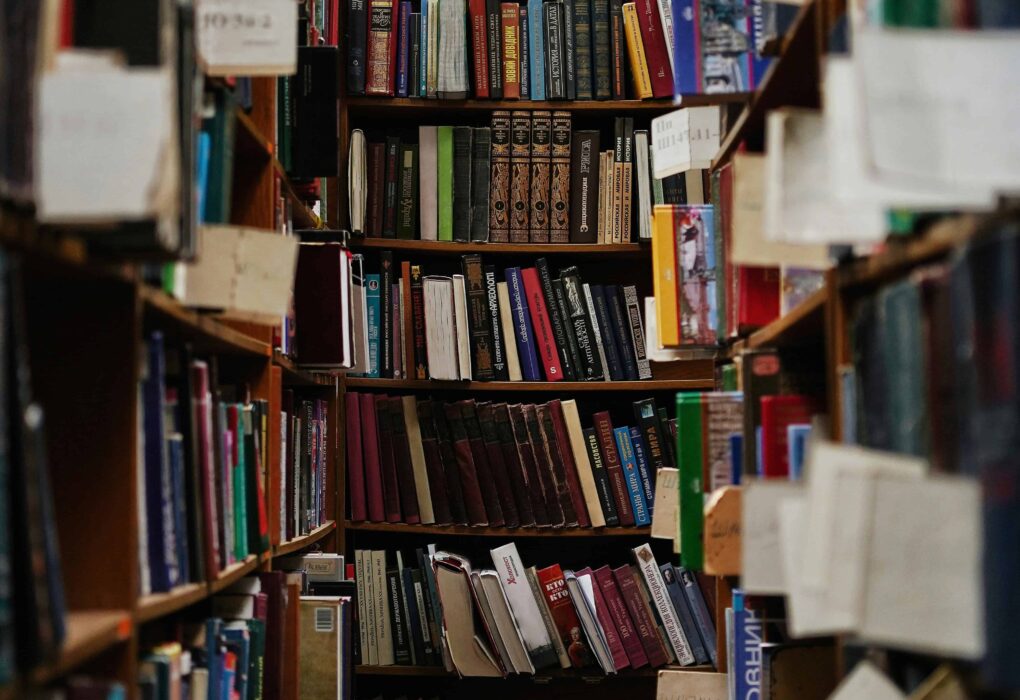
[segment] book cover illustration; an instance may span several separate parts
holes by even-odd
[[[702,0],[700,4],[701,10],[701,62],[702,90],[706,93],[729,93],[753,90],[750,66],[750,56],[754,49],[749,29],[751,8],[742,0]]]
[[[712,320],[716,316],[715,269],[710,263],[708,232],[712,231],[714,223],[713,207],[709,205],[676,207],[674,214],[674,232],[676,239],[678,277],[680,282],[679,294],[680,308],[681,342],[685,344],[709,345],[715,343],[716,337]]]

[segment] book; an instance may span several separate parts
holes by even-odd
[[[454,167],[455,163],[454,146],[454,127],[440,126],[437,133],[437,183],[438,212],[437,217],[437,232],[438,240],[445,241],[453,241],[454,217]]]
[[[598,494],[598,501],[604,516],[606,526],[616,526],[621,524],[617,509],[613,488],[603,460],[598,431],[594,428],[587,428],[582,431],[589,454],[593,477]]]
[[[531,167],[532,139],[533,135],[531,113],[515,110],[511,117],[510,183],[508,199],[509,213],[509,242],[514,243],[528,242],[530,229],[531,201]]]
[[[496,270],[494,265],[485,265],[483,269],[490,333],[492,340],[492,362],[494,379],[498,381],[506,381],[510,379],[510,373],[506,350],[507,340],[504,333],[499,304],[499,297],[496,278]],[[506,306],[509,313],[509,302]]]
[[[562,5],[557,2],[547,2],[543,5],[546,54],[546,74],[547,100],[562,100],[567,99],[563,31],[563,12]]]
[[[523,381],[523,376],[519,353],[517,347],[516,331],[514,323],[514,308],[511,301],[507,282],[496,282],[497,302],[500,318],[501,335],[506,361],[507,378],[511,381]]]
[[[489,56],[490,58],[488,23],[488,10],[485,0],[469,0],[469,18],[472,49],[472,68],[474,91],[474,98],[479,99],[484,99],[490,96]]]
[[[617,661],[617,668],[622,668],[628,665],[635,670],[648,664],[648,658],[645,653],[612,571],[609,566],[603,566],[593,571],[593,577],[605,603],[605,611],[610,617],[626,659],[627,663],[623,666],[614,651],[614,657]],[[603,628],[608,626],[603,622]]]
[[[811,422],[812,410],[812,402],[809,397],[801,395],[786,395],[782,396],[761,396],[761,475],[767,478],[789,478],[788,426],[792,424],[803,424]]]
[[[387,136],[385,147],[385,163],[384,195],[382,237],[393,238],[396,234],[398,186],[400,179],[401,162],[400,157],[400,139],[396,136]]]
[[[519,23],[519,71],[521,100],[531,100],[530,69],[530,21],[527,5],[518,5]]]
[[[503,84],[504,73],[503,68],[502,5],[500,0],[486,0],[488,73],[490,86],[490,98],[497,100],[502,99],[504,95]]]
[[[634,626],[635,634],[642,647],[649,666],[655,668],[669,663],[671,658],[660,636],[655,622],[642,597],[641,584],[630,566],[624,565],[612,570],[614,579]]]
[[[397,7],[396,0],[368,0],[368,14],[367,71],[365,92],[369,95],[394,96],[394,75],[396,48],[395,30],[397,15]]]
[[[397,30],[397,59],[395,83],[395,93],[397,97],[407,97],[409,92],[410,38],[410,25],[411,3],[407,0],[401,0],[398,8],[399,12]]]
[[[500,4],[501,10],[502,71],[503,75],[503,98],[508,99],[521,99],[520,58],[520,26],[519,7],[518,3],[505,3]]]
[[[457,345],[458,375],[460,379],[472,380],[472,372],[470,331],[465,279],[463,274],[454,274],[453,279],[453,314],[455,334]]]
[[[558,564],[535,571],[537,577],[561,642],[565,649],[571,664],[575,669],[591,665],[594,660],[591,649],[584,636],[582,628],[570,596],[562,570]]]
[[[626,40],[626,45],[631,69],[631,73],[634,77],[635,92],[638,99],[647,99],[654,96],[654,91],[642,37],[641,20],[638,14],[636,3],[622,3],[621,11]]]
[[[527,581],[523,565],[513,542],[491,550],[492,559],[502,587],[513,612],[530,658],[535,669],[542,669],[558,664],[558,659],[550,638],[545,629],[536,600]]]
[[[570,243],[571,197],[570,193],[571,179],[571,117],[569,112],[557,111],[552,114],[550,192],[548,200],[549,243]],[[534,223],[532,230],[534,234]]]
[[[490,197],[490,169],[491,147],[491,131],[488,127],[473,128],[472,145],[471,178],[471,194],[470,241],[485,242],[489,239]]]
[[[579,487],[583,496],[586,511],[592,527],[602,527],[608,524],[602,505],[595,477],[594,468],[587,446],[587,440],[582,429],[575,400],[571,399],[561,402],[560,406],[579,483]],[[580,519],[582,509],[578,508],[577,511]]]
[[[419,150],[417,144],[401,144],[399,155],[400,168],[397,207],[396,237],[402,239],[414,239],[418,229],[418,206]]]
[[[598,340],[594,332],[584,296],[583,288],[577,268],[572,266],[561,271],[560,278],[564,290],[567,332],[572,334],[577,346],[579,361],[578,368],[579,378],[586,380],[603,380],[602,368],[597,349]]]
[[[529,76],[530,100],[535,101],[545,100],[546,93],[545,26],[545,14],[543,10],[544,3],[540,0],[528,0],[527,9],[529,39],[528,43],[529,59]]]
[[[634,524],[635,520],[626,483],[615,442],[612,423],[608,411],[604,411],[593,414],[592,418],[599,443],[599,449],[606,473],[608,478],[620,525],[626,526]]]
[[[592,47],[592,17],[591,4],[585,0],[578,0],[573,3],[574,13],[574,43],[576,90],[576,100],[590,100],[594,98],[593,82]]]
[[[546,381],[562,381],[564,374],[561,363],[561,358],[553,331],[550,315],[538,273],[535,268],[526,268],[520,271],[534,334],[534,351],[541,360],[541,366]],[[519,348],[523,354],[524,348]]]
[[[645,497],[640,475],[638,471],[634,448],[628,427],[614,428],[613,433],[633,511],[635,525],[640,526],[650,525],[651,521],[649,509]]]
[[[418,220],[421,240],[438,240],[438,192],[437,188],[438,176],[438,128],[434,126],[418,126],[419,194],[418,198],[419,208]]]
[[[453,131],[453,166],[452,241],[467,242],[471,240],[472,206],[473,202],[472,193],[473,129],[467,126],[454,126]]]
[[[598,239],[598,200],[599,184],[601,175],[599,157],[599,132],[594,130],[586,130],[573,133],[571,153],[569,219],[570,225],[569,243],[595,243]]]
[[[467,4],[465,0],[441,0],[439,4],[439,35],[443,39],[438,43],[438,56],[437,95],[442,99],[466,99],[469,93],[469,83],[467,63]]]
[[[530,180],[529,241],[535,243],[550,243],[550,206],[552,134],[552,116],[550,112],[537,111],[531,113],[531,141]]]
[[[538,359],[538,346],[533,325],[528,292],[525,287],[522,271],[518,268],[508,268],[505,272],[506,281],[510,303],[509,309],[511,314],[514,332],[513,336],[518,352],[522,376],[525,381],[540,381],[543,371]]]
[[[671,64],[671,45],[663,25],[660,10],[661,3],[656,0],[637,0],[635,3],[649,79],[653,97],[668,97],[672,95],[673,87],[673,78]]]
[[[563,69],[567,100],[576,100],[576,64],[575,41],[575,0],[557,0],[561,8],[561,16],[563,59]]]
[[[510,218],[511,148],[511,117],[509,112],[498,110],[492,113],[491,140],[492,149],[491,156],[490,198],[489,217],[489,239],[494,242],[509,242]]]

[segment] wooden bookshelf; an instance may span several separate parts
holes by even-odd
[[[146,311],[156,317],[157,322],[167,333],[188,338],[194,345],[197,352],[236,355],[247,355],[267,357],[271,354],[270,346],[266,343],[251,337],[212,318],[187,308],[161,290],[139,284],[138,293]]]
[[[746,349],[795,346],[814,343],[822,336],[824,329],[825,308],[830,296],[830,288],[826,285],[817,290],[791,311],[752,333],[748,337],[737,340],[730,348],[730,356]]]
[[[350,531],[386,533],[396,535],[425,535],[471,537],[501,537],[505,538],[540,537],[638,537],[648,539],[650,535],[650,527],[614,527],[592,528],[568,527],[552,528],[524,527],[516,528],[452,525],[414,525],[399,523],[345,522],[345,530]]]
[[[277,350],[273,351],[273,362],[283,370],[283,384],[291,386],[326,388],[336,389],[338,378],[330,375],[311,372],[302,369],[290,358],[282,354]]]
[[[659,672],[665,670],[680,670],[698,672],[715,672],[711,666],[693,666],[683,667],[666,666],[659,668],[628,669],[616,674],[606,675],[593,668],[587,668],[582,670],[555,668],[538,670],[535,675],[512,675],[505,679],[472,678],[467,680],[478,681],[493,680],[503,682],[530,682],[539,683],[554,679],[581,680],[593,683],[626,681],[630,679],[639,679],[656,678]],[[415,666],[395,665],[387,666],[359,665],[354,668],[357,674],[372,676],[448,677],[457,678],[456,674],[449,672],[442,666]]]
[[[253,572],[257,569],[259,562],[259,557],[256,555],[249,555],[243,560],[235,563],[222,570],[215,579],[211,581],[209,585],[210,593],[214,594],[228,588],[242,578]]]
[[[31,681],[36,684],[45,684],[116,645],[126,642],[131,636],[133,627],[130,612],[123,610],[76,610],[68,613],[66,620],[67,635],[57,657],[53,662],[35,668],[31,674]]]
[[[444,100],[413,98],[348,97],[343,101],[350,112],[398,111],[432,114],[437,112],[466,110],[477,111],[510,110],[558,110],[599,114],[650,112],[663,112],[682,107],[743,103],[749,99],[751,93],[686,94],[678,104],[671,99],[625,100],[534,101],[524,100]]]
[[[165,616],[192,605],[208,597],[209,589],[207,583],[190,583],[175,587],[171,591],[146,595],[139,599],[135,615],[136,621],[140,624]]]
[[[336,529],[336,525],[335,521],[328,521],[305,535],[297,537],[274,547],[273,552],[273,558],[289,555],[313,545],[320,541]]]
[[[516,255],[538,257],[546,255],[573,255],[619,257],[650,256],[650,245],[634,243],[626,244],[552,244],[532,243],[522,244],[479,242],[457,242],[410,240],[383,238],[367,238],[357,237],[351,239],[350,247],[355,250],[390,250],[425,255],[447,255],[477,253],[485,255],[497,254],[504,255]]]
[[[592,393],[603,392],[647,392],[709,389],[714,386],[714,379],[710,376],[698,379],[655,380],[603,382],[571,382],[567,381],[553,382],[494,382],[377,379],[352,377],[345,379],[347,389],[360,389],[384,391],[410,391],[491,392],[544,393],[567,394],[578,392]]]

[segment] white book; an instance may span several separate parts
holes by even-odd
[[[454,318],[454,302],[453,281],[450,277],[426,276],[423,281],[423,292],[425,316],[426,352],[429,375],[434,380],[456,380],[460,378],[457,357],[457,336]]]
[[[651,600],[661,619],[666,635],[680,665],[685,666],[694,665],[695,659],[689,643],[679,622],[677,614],[673,607],[654,556],[649,545],[646,543],[632,550],[638,568],[647,587]]]
[[[502,329],[509,377],[509,381],[522,381],[522,376],[511,309],[507,282],[497,282],[497,294],[500,318],[500,324]]]
[[[674,24],[670,0],[657,0],[658,11],[663,29],[668,58],[672,72],[675,74],[677,69],[674,56]]]
[[[527,579],[526,574],[515,544],[512,542],[490,551],[496,571],[529,655],[535,668],[539,669],[558,664],[558,658],[549,635],[544,624],[537,602]]]
[[[582,286],[588,315],[593,331],[593,339],[596,346],[602,371],[604,381],[611,381],[609,369],[602,338],[603,338],[593,302],[589,284],[585,282]]]
[[[367,205],[367,172],[366,141],[364,133],[361,129],[354,129],[351,134],[348,168],[349,212],[352,233],[359,234],[364,234],[366,209]]]
[[[453,278],[454,304],[454,317],[457,345],[457,354],[459,374],[459,379],[471,381],[472,377],[470,343],[470,333],[468,325],[468,314],[466,301],[465,280],[463,275],[457,273]]]
[[[354,359],[353,316],[353,289],[352,258],[351,254],[341,255],[340,262],[341,328],[341,336],[343,351],[341,366],[347,368],[353,367]]]
[[[375,609],[375,632],[377,648],[377,665],[394,665],[394,658],[390,612],[387,600],[386,571],[386,552],[382,550],[371,550],[372,566],[373,605]]]
[[[435,522],[425,457],[417,413],[416,396],[412,395],[402,396],[404,422],[410,450],[411,461],[420,516],[422,524],[431,524]]]
[[[606,523],[602,509],[587,446],[584,437],[575,399],[563,400],[561,404],[571,450],[575,461],[582,492],[592,527],[604,527]]]
[[[638,234],[639,240],[651,240],[652,200],[651,185],[648,158],[649,151],[648,146],[648,131],[641,130],[634,133],[636,155],[635,162],[637,186],[638,222]]]
[[[518,673],[526,673],[533,674],[535,669],[527,653],[521,633],[515,621],[507,599],[500,583],[498,574],[490,569],[477,572],[495,624],[495,629],[500,637],[511,665],[508,670],[512,669]]]
[[[355,579],[358,611],[358,631],[362,646],[362,663],[369,665],[374,665],[374,654],[369,643],[367,624],[365,565],[363,550],[355,550]]]
[[[437,204],[438,162],[437,157],[437,126],[419,126],[419,216],[420,236],[421,240],[437,240],[438,230]]]

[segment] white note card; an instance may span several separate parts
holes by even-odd
[[[710,168],[720,145],[720,111],[718,106],[680,109],[652,120],[652,139],[654,170],[653,175],[658,179],[690,170]]]
[[[786,499],[801,499],[804,489],[802,484],[783,480],[749,480],[743,486],[741,535],[742,539],[741,586],[748,594],[781,594],[788,591],[780,547],[779,507]]]
[[[292,0],[196,0],[196,30],[199,60],[206,75],[217,76],[241,75],[255,76],[292,75],[297,71],[297,3]]]
[[[889,678],[870,661],[864,660],[857,664],[854,669],[839,685],[828,700],[904,700],[906,696],[895,686]]]

